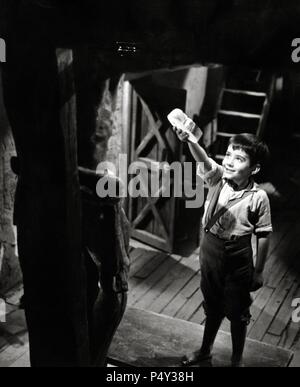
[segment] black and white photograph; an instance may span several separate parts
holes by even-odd
[[[294,0],[0,0],[0,368],[101,368],[102,381],[109,384],[196,383],[202,379],[202,368],[300,368],[300,2]]]

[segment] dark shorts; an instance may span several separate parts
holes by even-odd
[[[201,288],[204,298],[204,307],[207,315],[222,315],[232,321],[244,321],[248,323],[251,317],[249,309],[252,303],[252,299],[250,293],[250,287],[252,282],[254,269],[253,264],[253,253],[251,243],[251,235],[241,237],[233,241],[225,241],[218,238],[210,233],[205,233],[202,238],[200,252],[201,280]]]

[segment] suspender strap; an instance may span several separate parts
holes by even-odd
[[[222,190],[224,186],[224,182],[222,181],[221,181],[213,194],[211,198],[209,206],[207,210],[207,219],[211,219],[213,216],[216,210],[218,202],[219,197]]]
[[[205,232],[209,232],[210,230],[221,216],[222,216],[232,207],[238,203],[254,193],[253,191],[248,191],[244,193],[242,197],[234,199],[235,200],[230,201],[227,205],[222,208],[216,213],[212,216],[212,217],[208,222],[205,228],[204,227]]]

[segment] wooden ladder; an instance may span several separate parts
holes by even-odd
[[[217,119],[218,122],[215,140],[210,151],[212,157],[219,161],[223,159],[228,145],[229,138],[236,134],[245,132],[254,134],[261,138],[263,134],[268,116],[275,88],[276,76],[272,73],[265,73],[260,70],[228,70],[225,84],[221,91]]]

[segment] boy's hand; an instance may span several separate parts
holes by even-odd
[[[180,141],[184,142],[188,142],[189,134],[185,132],[180,129],[179,129],[175,127],[173,127],[173,130],[176,134]]]
[[[254,273],[251,286],[250,289],[251,292],[254,292],[258,290],[262,287],[263,287],[264,281],[263,274],[262,272],[258,272],[254,271]]]

